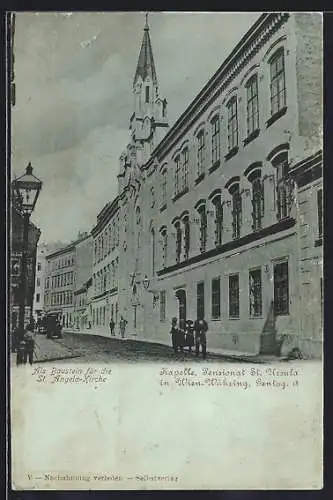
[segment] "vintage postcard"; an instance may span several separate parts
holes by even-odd
[[[7,12],[8,125],[10,132],[10,226],[8,281],[8,346],[10,357],[11,482],[14,490],[182,490],[321,489],[323,485],[323,182],[322,146],[323,54],[322,14],[307,12],[206,12]]]

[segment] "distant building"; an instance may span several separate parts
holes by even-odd
[[[77,318],[80,311],[76,311],[76,302],[75,295],[85,284],[91,276],[92,260],[92,245],[91,236],[87,233],[79,233],[77,239],[66,245],[53,251],[46,256],[46,269],[44,299],[44,309],[45,313],[57,313],[59,320],[64,328],[75,329],[77,322]]]
[[[95,330],[103,330],[107,328],[112,317],[117,324],[119,320],[118,305],[119,260],[119,227],[123,225],[123,220],[120,224],[119,217],[118,199],[116,198],[113,202],[106,205],[97,216],[97,222],[91,231],[91,235],[93,240],[93,258],[92,281],[90,306],[91,314],[91,327]]]
[[[37,247],[36,265],[35,274],[35,287],[33,307],[33,316],[36,321],[44,314],[44,306],[45,284],[47,267],[47,263],[46,256],[51,253],[64,246],[63,242],[59,242],[40,243]]]
[[[130,121],[131,140],[120,160],[118,205],[120,222],[119,311],[128,319],[128,333],[157,340],[168,340],[171,318],[175,316],[182,320],[204,317],[209,323],[209,346],[254,353],[275,354],[283,338],[288,348],[298,347],[308,356],[321,356],[322,334],[320,323],[320,284],[322,280],[321,249],[313,235],[320,235],[321,219],[314,216],[316,196],[320,207],[322,104],[322,17],[318,13],[263,13],[172,127],[167,131],[166,101],[159,98],[158,84],[148,29],[145,25],[143,42],[133,84],[134,108]],[[305,182],[307,166],[316,163],[314,179]],[[167,134],[161,140],[158,130]]]
[[[89,311],[87,311],[87,292],[92,283],[93,253],[93,240],[91,235],[85,233],[80,235],[82,239],[79,240],[75,245],[75,252],[76,256],[75,263],[75,277],[74,298],[75,320],[75,330],[87,329],[89,320],[90,320]]]
[[[44,309],[46,313],[57,313],[59,321],[61,322],[62,326],[66,328],[74,326],[74,301],[73,296],[75,285],[75,244],[70,244],[46,256],[47,266],[46,271],[44,302]]]
[[[37,245],[36,267],[35,272],[35,289],[33,307],[33,316],[36,321],[42,316],[44,308],[44,300],[45,278],[46,256],[47,252],[47,248],[45,244]]]

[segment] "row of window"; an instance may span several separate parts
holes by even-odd
[[[58,269],[64,268],[66,267],[73,266],[75,262],[75,258],[74,255],[70,255],[72,256],[67,256],[62,258],[58,258],[58,259],[54,261],[49,263],[49,271],[52,272]],[[38,267],[38,270],[42,269],[41,268],[41,264],[39,269]]]
[[[79,307],[86,305],[86,296],[84,294],[80,294],[76,297],[75,301],[75,305]]]
[[[98,272],[93,274],[93,287],[94,293],[101,293],[109,289],[117,286],[118,278],[119,257],[118,257]]]
[[[175,257],[176,263],[188,259],[191,243],[202,252],[207,251],[208,221],[208,215],[214,216],[214,239],[216,248],[224,243],[223,232],[225,228],[224,221],[225,202],[222,197],[221,190],[217,189],[210,197],[214,210],[208,210],[206,201],[202,200],[196,207],[197,216],[190,218],[187,211],[180,218],[174,222],[175,250]],[[291,207],[292,185],[288,176],[288,152],[282,152],[275,157],[272,163],[275,168],[276,216],[278,221],[289,216]],[[252,231],[262,230],[265,205],[264,182],[266,178],[262,176],[261,163],[255,163],[252,169],[247,169],[247,178],[251,185],[252,225]],[[226,184],[230,197],[231,209],[232,239],[238,239],[241,235],[243,207],[243,198],[246,193],[240,189],[240,177],[235,177]],[[162,267],[166,267],[167,263],[168,241],[167,227],[163,226],[160,230],[161,242],[161,253]],[[191,226],[193,222],[199,225],[200,242],[191,242]]]
[[[286,94],[284,53],[283,49],[279,49],[271,58],[269,62],[270,66],[270,85],[271,117],[278,116],[282,110],[286,108]],[[254,138],[259,134],[259,104],[258,75],[256,74],[251,76],[245,85],[246,95],[246,113],[247,135],[245,143]],[[237,95],[233,95],[226,105],[227,113],[227,134],[228,152],[225,159],[237,153],[239,144],[239,115]],[[181,152],[174,158],[174,194],[176,197],[186,191],[188,187],[189,161],[189,149],[186,145]],[[221,159],[221,131],[220,127],[221,119],[220,115],[216,114],[210,121],[210,144],[211,168],[219,166]],[[196,178],[198,182],[205,174],[205,160],[207,152],[206,135],[207,135],[204,125],[198,132],[195,137],[196,163]],[[163,167],[161,174],[161,208],[165,207],[167,202],[167,168]]]
[[[119,216],[117,215],[113,221],[109,223],[101,234],[95,239],[94,244],[94,257],[93,259],[94,265],[102,260],[114,250],[119,244]]]
[[[289,314],[289,284],[288,261],[274,263],[274,277],[273,281],[274,291],[274,311],[275,315],[285,315]],[[262,317],[263,311],[262,276],[262,268],[258,267],[249,271],[248,280],[248,315],[253,318]],[[231,319],[240,319],[240,291],[239,274],[235,273],[228,276],[228,317]],[[211,319],[217,320],[221,319],[221,277],[212,278],[211,285],[211,309],[210,313]],[[204,318],[208,316],[205,309],[205,282],[197,282],[197,318]],[[165,291],[160,291],[160,321],[164,322],[166,318],[166,295]]]
[[[45,304],[46,306],[63,305],[71,305],[73,302],[73,292],[71,291],[65,291],[61,292],[51,292],[53,293],[46,292],[44,298]]]
[[[64,273],[51,277],[47,277],[46,280],[46,289],[52,288],[52,289],[64,286],[70,285],[74,283],[74,273],[75,272],[72,271]]]
[[[101,307],[96,307],[92,309],[92,326],[104,326],[108,325],[109,318],[108,320],[106,312],[106,307],[104,306],[99,306]],[[110,318],[114,319],[114,320],[117,325],[118,319],[118,303],[116,302],[115,304],[111,304],[111,314]]]
[[[67,328],[71,326],[73,326],[74,322],[74,315],[73,315],[70,313],[62,316],[62,320],[60,317],[62,324],[62,326]]]

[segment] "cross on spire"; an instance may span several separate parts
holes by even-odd
[[[138,62],[134,79],[134,85],[139,75],[142,79],[143,82],[148,75],[156,86],[157,84],[157,79],[154,61],[151,44],[149,32],[148,19],[148,12],[145,12],[145,16],[146,22],[144,29],[144,33],[141,47]]]

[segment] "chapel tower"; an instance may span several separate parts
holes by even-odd
[[[134,109],[131,117],[129,126],[132,145],[135,145],[137,165],[140,166],[148,160],[152,151],[164,136],[168,128],[167,109],[167,103],[166,98],[162,99],[159,94],[159,88],[148,25],[148,14],[146,14],[146,22],[144,28],[144,33],[134,78],[132,90],[134,98]]]

